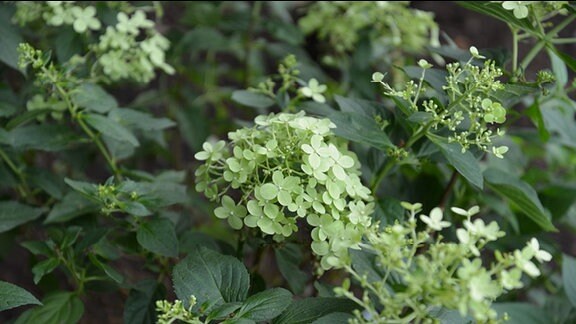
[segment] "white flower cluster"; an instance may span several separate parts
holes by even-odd
[[[197,183],[196,190],[204,192],[206,196],[222,204],[214,211],[217,217],[228,220],[232,228],[239,229],[243,227],[258,228],[265,234],[274,235],[275,240],[282,240],[298,230],[297,220],[303,217],[312,228],[311,235],[313,240],[312,249],[321,259],[321,268],[339,267],[349,261],[348,248],[358,248],[365,230],[370,224],[374,206],[370,190],[361,184],[359,163],[355,154],[347,149],[348,142],[337,137],[330,130],[336,126],[329,120],[310,117],[301,112],[297,114],[283,113],[257,117],[253,128],[243,128],[229,134],[230,144],[221,141],[215,144],[205,143],[204,150],[196,154],[196,158],[206,162],[196,170]],[[232,198],[232,189],[238,189],[241,198],[236,200]]]

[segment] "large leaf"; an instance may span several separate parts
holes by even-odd
[[[202,307],[207,311],[213,308],[230,302],[243,301],[246,299],[250,283],[249,275],[244,265],[234,257],[222,255],[209,249],[200,246],[199,249],[190,253],[187,257],[174,267],[173,274],[173,282],[176,294],[179,299],[183,301],[186,307],[189,307],[188,301],[193,294],[197,298],[197,302],[195,309]]]
[[[113,109],[119,107],[116,99],[99,86],[95,84],[89,83],[84,83],[78,88],[76,88],[72,96],[72,101],[78,106],[93,111],[100,113],[105,113]]]
[[[354,317],[353,315],[349,313],[335,312],[336,313],[331,313],[320,318],[311,323],[314,324],[348,324],[350,319],[353,319]]]
[[[165,256],[172,257],[176,257],[178,254],[178,241],[175,230],[174,225],[169,219],[159,218],[150,221],[141,223],[137,231],[137,240],[140,245],[151,252]]]
[[[38,218],[44,212],[44,208],[36,208],[26,205],[20,203],[15,201],[0,201],[0,233],[5,232],[18,226]]]
[[[37,300],[34,296],[24,289],[10,283],[2,281],[0,281],[0,312],[9,309],[17,307],[24,305],[34,304],[41,305],[40,301]]]
[[[427,137],[440,148],[440,150],[444,156],[453,167],[473,185],[479,189],[483,189],[483,178],[481,170],[477,160],[471,152],[469,151],[462,153],[460,144],[456,143],[448,143],[448,141],[438,136],[432,134],[428,134]]]
[[[274,324],[305,324],[310,323],[326,315],[336,312],[351,312],[359,307],[359,306],[350,300],[341,298],[330,298],[318,297],[314,298],[310,297],[293,302],[283,313],[272,322]]]
[[[84,306],[77,294],[70,292],[59,292],[49,296],[42,300],[43,306],[37,307],[28,312],[24,313],[15,323],[16,324],[38,323],[47,324],[63,324],[61,323],[72,324],[77,323],[81,318],[84,312]]]
[[[250,297],[246,300],[234,318],[244,318],[259,322],[262,321],[269,320],[277,316],[285,310],[289,306],[292,301],[292,295],[288,290],[281,288],[274,288],[261,292]]]
[[[563,254],[562,269],[562,275],[565,292],[568,298],[574,307],[576,307],[576,259],[568,255]]]
[[[509,319],[506,323],[509,324],[550,324],[550,318],[548,314],[542,309],[532,304],[526,303],[516,303],[510,302],[508,303],[495,303],[492,307],[502,316],[506,313]]]
[[[137,283],[130,291],[124,307],[123,315],[124,323],[139,324],[156,324],[155,300],[160,299],[158,292],[158,284],[155,280],[149,279]]]
[[[502,196],[506,198],[514,205],[528,216],[528,217],[542,228],[549,231],[554,231],[556,230],[549,217],[545,212],[543,207],[534,189],[525,182],[507,173],[497,169],[489,168],[484,173],[484,177],[490,189]]]
[[[114,119],[105,117],[101,115],[93,114],[88,114],[84,116],[84,120],[92,127],[101,133],[113,139],[123,142],[127,142],[134,146],[139,146],[139,143],[137,139],[128,129],[117,122]]]
[[[275,249],[275,255],[279,269],[283,276],[294,293],[299,294],[303,292],[307,279],[307,274],[298,267],[302,259],[302,253],[299,245],[289,243]]]
[[[457,1],[458,4],[465,8],[479,12],[496,18],[510,25],[512,25],[528,31],[536,32],[536,29],[532,25],[528,19],[519,19],[514,16],[513,11],[507,10],[503,8],[501,3],[497,3],[490,1]]]
[[[384,131],[380,127],[374,118],[369,118],[360,113],[353,113],[339,112],[335,111],[328,116],[333,123],[337,126],[334,130],[334,133],[339,136],[352,141],[372,146],[380,150],[384,151],[394,146]]]
[[[29,150],[31,149],[45,151],[60,151],[71,147],[79,138],[78,134],[68,128],[57,125],[51,125],[46,124],[42,125],[29,125],[16,128],[8,132],[6,139],[7,143],[16,149],[21,150]]]

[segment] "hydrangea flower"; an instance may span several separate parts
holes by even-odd
[[[101,26],[100,21],[95,17],[96,13],[96,9],[92,6],[88,6],[84,8],[76,6],[71,9],[71,11],[75,18],[73,25],[74,30],[78,33],[84,33],[87,29],[95,30],[99,30]]]
[[[420,219],[425,223],[427,224],[429,228],[435,231],[441,231],[443,228],[450,227],[451,223],[447,221],[442,221],[443,215],[442,211],[439,207],[435,207],[430,213],[430,216],[424,215],[420,215]]]
[[[308,81],[308,85],[306,87],[302,87],[300,90],[303,95],[307,97],[311,98],[315,101],[320,103],[324,103],[326,100],[322,93],[326,91],[327,88],[326,85],[319,84],[319,82],[314,78],[313,78]]]
[[[504,9],[513,11],[514,16],[519,19],[522,19],[527,17],[529,12],[527,4],[529,4],[533,2],[531,1],[502,1],[502,6]]]

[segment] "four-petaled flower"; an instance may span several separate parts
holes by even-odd
[[[75,18],[73,25],[74,30],[78,33],[82,33],[89,29],[96,30],[100,29],[101,25],[100,21],[95,17],[96,13],[96,9],[92,6],[89,6],[84,8],[78,7],[74,7],[70,10]]]
[[[534,257],[540,262],[548,262],[552,259],[552,255],[548,252],[544,250],[541,250],[539,244],[538,240],[536,238],[532,238],[529,242],[528,244],[528,248],[530,248],[534,254]]]
[[[319,84],[319,83],[315,78],[311,78],[313,79],[310,79],[307,86],[300,89],[301,92],[304,96],[312,98],[315,101],[320,103],[324,103],[326,101],[324,96],[321,94],[326,91],[327,87],[326,85]]]
[[[233,229],[241,229],[243,225],[243,219],[247,214],[247,208],[241,205],[237,205],[231,197],[224,195],[221,200],[222,206],[218,207],[214,210],[215,216],[221,219],[227,219],[228,222]]]
[[[450,226],[452,224],[451,223],[447,221],[443,221],[443,215],[442,210],[438,207],[435,208],[430,211],[430,216],[424,215],[420,215],[420,219],[425,223],[427,224],[429,228],[435,231],[439,231]]]
[[[205,142],[202,147],[203,151],[198,152],[193,156],[198,160],[202,161],[206,160],[215,161],[221,159],[223,155],[223,150],[225,146],[225,142],[221,140],[212,145],[210,142]]]
[[[529,12],[528,7],[527,5],[531,3],[531,1],[505,1],[502,3],[502,7],[507,10],[513,10],[513,13],[516,18],[521,19],[525,18],[527,17]]]

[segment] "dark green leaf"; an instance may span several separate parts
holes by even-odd
[[[569,211],[571,206],[576,202],[576,184],[560,183],[561,184],[553,184],[539,190],[538,194],[543,206],[550,211],[554,220],[562,218]]]
[[[420,112],[416,112],[410,115],[408,119],[409,121],[421,124],[425,124],[433,119],[432,113],[428,112],[418,111]]]
[[[65,186],[62,178],[54,173],[48,171],[44,169],[34,169],[29,172],[30,183],[42,189],[51,196],[59,200],[63,198],[63,191],[65,190]]]
[[[222,255],[204,247],[200,247],[199,249],[189,254],[187,257],[174,267],[173,276],[173,282],[176,294],[179,299],[183,301],[186,307],[189,307],[188,300],[193,294],[197,299],[196,311],[202,305],[207,312],[216,307],[231,302],[243,301],[246,299],[250,282],[248,273],[244,265],[234,257]]]
[[[427,134],[427,137],[435,144],[439,147],[444,156],[453,167],[473,185],[479,189],[483,189],[483,178],[481,170],[477,160],[471,152],[469,151],[462,153],[460,144],[456,143],[448,143],[448,141],[441,137],[431,134]]]
[[[51,113],[53,111],[50,109],[37,109],[39,110],[35,110],[27,111],[18,115],[14,118],[9,121],[5,126],[6,130],[11,130],[15,128],[20,125],[23,125],[31,121],[36,120],[36,118],[42,115]]]
[[[574,121],[574,109],[570,106],[573,104],[568,104],[562,100],[552,99],[540,105],[540,109],[546,130],[551,133],[557,135],[559,140],[562,144],[576,149],[576,124]]]
[[[42,208],[36,208],[25,205],[15,201],[0,201],[0,233],[5,232],[14,228],[20,225],[36,219],[42,215],[45,210]]]
[[[354,98],[349,98],[336,95],[335,99],[338,105],[342,112],[359,114],[372,119],[378,115],[385,112],[384,106],[380,103],[372,101],[365,100]],[[334,110],[331,111],[334,112]]]
[[[275,255],[279,269],[283,276],[294,293],[298,294],[302,293],[305,287],[308,277],[305,272],[300,269],[299,265],[302,260],[302,252],[299,245],[289,243],[275,249]]]
[[[124,278],[122,274],[121,274],[116,270],[115,269],[104,262],[101,261],[95,254],[91,253],[88,254],[89,258],[92,263],[106,273],[107,276],[111,279],[117,283],[121,284],[124,280]]]
[[[333,130],[335,134],[346,139],[360,143],[369,145],[381,150],[384,151],[394,146],[384,131],[380,127],[374,118],[369,118],[358,113],[345,113],[336,111],[328,116],[337,127]]]
[[[10,17],[6,14],[7,12],[4,4],[1,8],[3,13],[0,19],[0,35],[3,35],[0,38],[0,61],[17,70],[20,70],[18,66],[18,53],[17,49],[19,44],[23,42],[23,40],[20,34],[19,29],[13,26],[10,21]]]
[[[100,209],[100,205],[94,201],[87,198],[83,195],[75,191],[71,191],[64,196],[64,198],[53,206],[44,223],[46,224],[66,222],[80,216],[95,212]]]
[[[550,58],[553,73],[556,78],[556,81],[559,88],[563,88],[567,84],[568,80],[568,72],[565,64],[559,56],[555,54],[552,50],[547,50],[548,54]]]
[[[25,320],[19,319],[15,324],[35,323],[50,324],[72,324],[76,323],[81,319],[84,312],[84,305],[76,293],[68,292],[59,292],[49,296],[42,300],[43,305],[35,308],[26,316]]]
[[[576,259],[568,255],[563,254],[562,265],[562,275],[565,292],[568,298],[574,307],[576,307]]]
[[[549,231],[555,231],[556,229],[550,220],[550,217],[545,213],[542,205],[534,189],[525,182],[497,169],[487,169],[484,173],[484,177],[490,189],[502,196],[506,198],[519,209],[527,215],[528,217],[542,228]]]
[[[41,255],[48,256],[53,255],[53,252],[51,248],[43,241],[26,241],[19,244],[35,255]]]
[[[274,288],[256,294],[248,298],[244,303],[234,318],[244,318],[256,321],[258,322],[272,319],[280,314],[289,306],[292,301],[292,295],[288,290],[281,288]]]
[[[116,99],[99,86],[95,84],[89,83],[83,83],[80,87],[75,90],[72,96],[72,101],[78,106],[82,108],[100,113],[105,113],[113,109],[119,107]]]
[[[328,314],[336,312],[351,312],[360,307],[351,300],[340,298],[325,298],[319,297],[313,298],[311,297],[295,301],[278,317],[271,322],[274,324],[303,324],[310,323]]]
[[[75,190],[86,195],[90,197],[96,198],[97,196],[97,185],[92,183],[74,180],[66,178],[64,180],[66,184],[67,184]]]
[[[503,84],[504,88],[494,92],[494,98],[498,100],[504,107],[510,109],[514,105],[520,102],[527,96],[532,95],[541,91],[537,86],[525,84]]]
[[[465,8],[500,19],[502,21],[507,24],[535,33],[537,32],[528,19],[519,19],[514,16],[513,11],[507,10],[503,8],[501,3],[495,3],[488,1],[457,1],[458,4]]]
[[[188,253],[194,250],[198,249],[199,246],[203,246],[217,252],[221,252],[221,249],[216,240],[211,236],[207,234],[197,231],[191,230],[182,234],[180,238],[179,245],[181,253]]]
[[[0,281],[0,312],[5,310],[10,309],[24,305],[34,304],[41,305],[40,301],[37,300],[34,296],[24,289],[10,283],[2,281]]]
[[[220,319],[224,319],[237,310],[242,306],[242,302],[234,302],[230,303],[226,303],[216,307],[211,310],[207,317],[207,321],[210,321]],[[251,321],[247,319],[235,319],[230,321],[235,324],[237,323],[241,323],[245,321]],[[250,322],[254,323],[253,321]]]
[[[123,317],[124,323],[137,324],[155,324],[157,320],[155,308],[155,301],[161,298],[158,293],[158,289],[159,287],[157,281],[151,279],[147,279],[139,282],[131,289],[124,307]]]
[[[268,108],[272,106],[276,103],[275,100],[263,94],[245,90],[238,90],[233,92],[232,96],[232,100],[246,106],[259,109],[264,109]]]
[[[311,323],[314,324],[345,324],[349,323],[349,320],[354,318],[353,314],[348,313],[336,312],[335,313],[331,313],[321,317],[313,322]]]
[[[508,324],[550,324],[550,318],[549,314],[545,313],[543,309],[532,304],[526,303],[516,303],[510,302],[508,303],[495,303],[492,307],[502,316],[506,313],[508,314],[509,320],[505,322]]]
[[[10,117],[14,115],[17,112],[18,108],[14,105],[10,103],[6,102],[0,102],[0,117]]]
[[[115,121],[114,119],[100,115],[94,114],[88,114],[84,116],[84,120],[92,127],[104,135],[109,136],[109,137],[122,142],[127,142],[134,146],[139,146],[139,143],[136,137],[125,127]]]
[[[150,114],[135,110],[126,108],[117,108],[119,109],[114,109],[109,113],[109,117],[118,123],[129,128],[135,129],[139,129],[145,131],[162,130],[174,126],[175,124],[172,120],[165,118],[156,118],[151,115]]]
[[[68,128],[57,125],[51,125],[45,124],[43,125],[29,125],[16,128],[8,132],[7,136],[8,144],[19,150],[29,150],[31,149],[51,152],[55,151],[59,151],[70,148],[78,140],[79,136],[75,132]]]
[[[47,274],[51,273],[60,264],[58,259],[54,257],[41,261],[32,268],[32,272],[34,276],[33,280],[35,284],[38,284],[43,277]]]
[[[541,140],[545,142],[550,138],[550,134],[546,128],[544,120],[541,111],[538,100],[535,100],[529,108],[525,110],[525,115],[529,117],[537,128]]]
[[[366,251],[358,250],[350,250],[350,254],[352,261],[352,265],[355,271],[361,276],[366,276],[369,283],[381,281],[383,277],[376,265],[376,256],[372,253]]]
[[[141,223],[137,231],[137,240],[140,245],[151,252],[165,256],[172,257],[176,257],[178,254],[178,241],[175,230],[174,225],[169,219],[159,218],[150,221]]]

